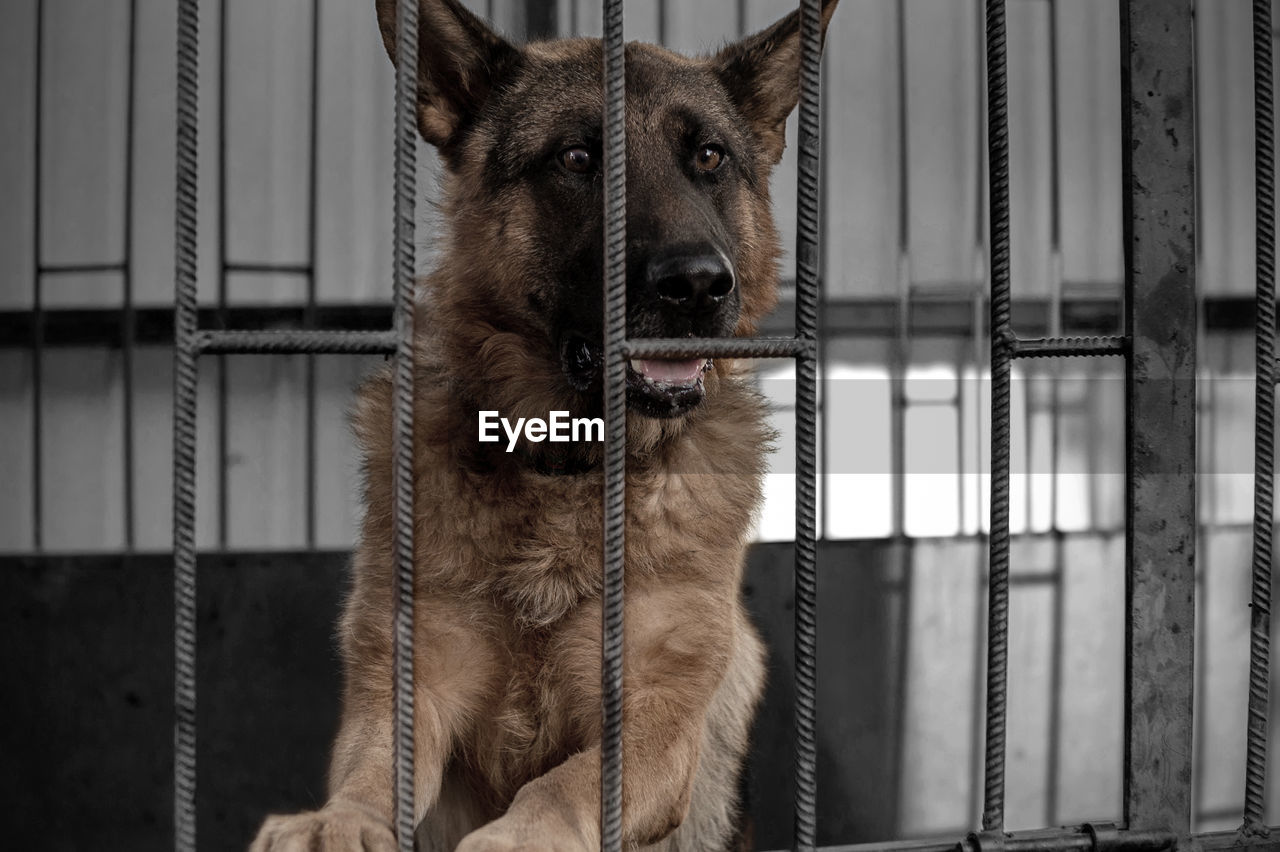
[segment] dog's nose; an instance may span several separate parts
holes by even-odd
[[[695,311],[712,309],[721,303],[733,290],[735,285],[733,272],[724,256],[720,252],[709,249],[697,249],[661,254],[649,260],[646,272],[649,285],[661,300],[682,310]]]

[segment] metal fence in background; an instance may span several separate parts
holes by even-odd
[[[1196,332],[1191,6],[1148,0],[1122,0],[1126,279],[1124,337],[1085,341],[1055,337],[1019,339],[1011,324],[1004,0],[987,0],[988,122],[991,234],[992,477],[985,795],[981,827],[959,845],[976,850],[1159,850],[1190,843],[1195,539],[1195,442]],[[1003,819],[1009,575],[1009,381],[1013,358],[1119,354],[1126,358],[1127,582],[1124,824],[1006,834]],[[795,336],[752,340],[627,340],[625,336],[625,164],[622,0],[605,0],[606,172],[606,419],[602,791],[602,848],[621,851],[621,723],[625,469],[625,364],[629,357],[792,357],[797,363],[796,702],[797,737],[795,850],[816,848],[816,605],[815,462],[819,292],[819,0],[803,0]],[[195,575],[194,512],[196,371],[199,355],[254,352],[335,353],[379,352],[395,355],[395,508],[396,830],[400,850],[412,850],[412,496],[410,483],[412,290],[417,4],[400,0],[396,84],[395,317],[393,330],[364,332],[254,332],[199,329],[195,293],[198,0],[181,0],[179,21],[178,180],[175,346],[174,523],[176,624],[175,847],[195,850]],[[1259,406],[1257,482],[1270,484],[1275,331],[1269,3],[1254,2],[1258,104],[1259,301]],[[1248,773],[1242,830],[1195,838],[1201,848],[1274,847],[1262,822],[1261,786],[1265,773],[1272,512],[1270,487],[1257,489]],[[913,849],[954,849],[951,842],[908,844]]]
[[[394,749],[395,830],[401,851],[413,849],[413,527],[412,520],[413,302],[415,246],[417,53],[418,11],[416,0],[401,0],[397,5],[397,65],[395,78],[394,229],[393,329],[383,332],[318,331],[268,332],[198,329],[197,320],[196,267],[197,120],[198,92],[199,0],[181,0],[178,23],[178,66],[177,203],[174,344],[174,430],[175,744],[174,789],[175,848],[189,852],[196,850],[196,648],[195,456],[197,365],[200,354],[257,353],[381,353],[393,355],[393,559],[396,590],[393,600],[395,736]],[[309,307],[314,307],[314,269],[308,269]],[[225,267],[221,297],[225,304]]]

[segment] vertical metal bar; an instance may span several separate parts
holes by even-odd
[[[133,551],[135,544],[134,412],[134,354],[136,331],[136,317],[133,292],[134,262],[133,238],[134,216],[134,129],[136,97],[135,93],[138,16],[137,11],[137,0],[129,0],[129,22],[127,76],[125,176],[124,247],[123,303],[121,343],[122,349],[123,430],[124,540],[126,551]]]
[[[658,43],[666,47],[668,36],[668,17],[667,0],[658,0],[657,7],[657,23]]]
[[[180,0],[178,19],[175,262],[174,423],[174,482],[173,486],[175,630],[175,732],[174,791],[175,849],[179,852],[194,852],[196,845],[196,612],[195,501],[197,356],[195,343],[197,312],[196,294],[198,157],[198,0]]]
[[[817,594],[815,506],[817,364],[815,346],[797,358],[796,419],[796,519],[795,578],[796,720],[797,732],[795,828],[795,850],[813,850],[816,845],[816,690]],[[797,157],[796,338],[803,341],[817,341],[819,289],[819,179],[821,135],[821,0],[800,0],[800,88]]]
[[[1052,825],[1059,824],[1062,708],[1065,642],[1065,552],[1064,539],[1059,527],[1059,468],[1062,439],[1061,363],[1055,363],[1051,369],[1051,441],[1050,529],[1053,539],[1053,604],[1050,661],[1049,736],[1045,783],[1046,795],[1046,823]],[[1060,206],[1060,154],[1059,143],[1060,121],[1058,81],[1059,77],[1057,0],[1047,0],[1048,31],[1050,172],[1050,237],[1051,291],[1048,336],[1059,337],[1062,333],[1062,284]]]
[[[736,23],[738,35],[741,38],[747,34],[747,22],[748,18],[747,11],[747,0],[736,0]]]
[[[604,0],[605,184],[604,405],[606,439],[603,502],[602,679],[601,804],[601,847],[604,852],[619,852],[622,848],[622,775],[623,675],[626,434],[625,385],[626,358],[624,351],[626,328],[626,163],[625,50],[622,0]]]
[[[31,426],[32,432],[32,537],[33,551],[43,550],[43,456],[42,433],[44,317],[41,269],[42,265],[42,173],[43,128],[44,6],[43,0],[37,0],[36,6],[35,47],[35,87],[34,98],[33,241],[32,362],[31,366],[32,398]]]
[[[394,744],[394,826],[399,852],[413,852],[415,815],[414,786],[414,695],[413,684],[414,582],[413,413],[414,399],[413,356],[415,245],[415,216],[419,18],[417,0],[399,0],[397,7],[395,95],[394,186],[394,328],[397,340],[393,379],[392,406],[394,413],[392,475],[394,497],[392,511],[393,529],[392,558],[395,569],[395,592],[393,596]]]
[[[219,221],[218,234],[218,277],[217,286],[218,324],[220,328],[227,328],[229,244],[228,232],[229,222],[227,165],[227,136],[229,12],[230,0],[220,0],[218,83],[218,196],[217,204]],[[220,353],[217,357],[217,395],[218,403],[217,432],[218,538],[220,549],[225,550],[229,547],[229,508],[230,504],[228,466],[229,448],[229,358]]]
[[[1009,156],[1008,137],[1005,0],[986,0],[987,99],[991,260],[991,291],[990,308],[992,408],[987,660],[984,798],[982,825],[983,831],[1002,831],[1004,819],[1009,575],[1010,447],[1011,309],[1009,226]]]
[[[317,306],[318,183],[319,76],[320,26],[321,5],[319,0],[313,0],[312,5],[310,88],[310,113],[308,193],[309,211],[308,234],[308,271],[304,328],[315,329]],[[305,541],[309,549],[315,549],[317,534],[316,499],[317,430],[317,360],[313,353],[305,356],[305,492]]]
[[[1253,0],[1253,22],[1256,170],[1256,356],[1255,455],[1250,657],[1247,739],[1246,782],[1243,832],[1264,831],[1264,790],[1266,781],[1270,660],[1272,550],[1274,522],[1276,335],[1274,125],[1274,102],[1272,56],[1271,0]]]
[[[1184,835],[1190,830],[1195,586],[1196,334],[1194,179],[1193,21],[1190,4],[1153,0],[1121,0],[1122,134],[1126,276],[1125,323],[1131,349],[1127,360],[1126,495],[1126,725],[1124,817],[1130,829],[1164,829]]]
[[[891,512],[891,535],[896,542],[893,552],[900,580],[900,622],[898,626],[898,680],[896,684],[895,745],[895,829],[902,830],[901,787],[906,758],[906,707],[910,698],[909,663],[912,635],[910,619],[914,593],[912,549],[905,533],[905,406],[906,336],[910,309],[908,139],[905,0],[898,0],[895,11],[896,24],[897,150],[899,213],[897,224],[897,274],[898,296],[889,359],[892,505]]]

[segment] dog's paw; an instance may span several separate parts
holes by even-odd
[[[397,847],[391,826],[368,812],[353,806],[331,804],[318,811],[291,815],[275,815],[268,817],[250,848],[250,852],[352,852],[395,852]]]

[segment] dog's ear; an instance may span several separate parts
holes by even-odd
[[[444,151],[451,146],[459,129],[482,104],[502,74],[518,58],[519,50],[502,38],[456,0],[417,0],[419,9],[418,90],[418,126],[423,139]],[[396,63],[396,0],[376,0],[379,25],[384,44],[392,62]]]
[[[800,42],[800,14],[798,9],[766,29],[724,48],[711,59],[712,67],[743,116],[749,123],[773,163],[780,161],[785,144],[785,123],[799,99]],[[823,40],[838,0],[823,0],[821,11],[821,31]]]

